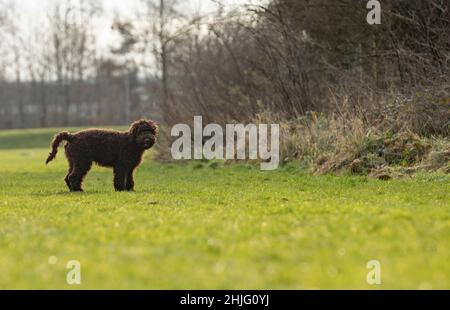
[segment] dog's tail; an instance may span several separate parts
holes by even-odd
[[[46,165],[47,164],[53,160],[56,157],[58,150],[59,145],[64,141],[71,142],[73,139],[73,135],[68,132],[62,132],[58,134],[54,137],[54,138],[51,145],[52,150],[48,157],[46,161]]]

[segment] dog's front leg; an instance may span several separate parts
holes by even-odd
[[[124,169],[120,167],[116,167],[115,169],[114,167],[114,186],[116,191],[124,191],[125,189],[125,180],[126,176],[125,171]]]
[[[130,170],[129,172],[128,170],[126,181],[126,188],[124,188],[128,191],[134,191],[134,184],[135,186],[134,179],[134,170]]]

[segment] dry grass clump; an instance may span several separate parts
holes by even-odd
[[[259,116],[259,121],[272,122],[279,122],[281,126],[281,154],[285,162],[296,160],[306,161],[310,162],[313,172],[317,174],[333,173],[338,174],[348,173],[362,175],[368,175],[381,179],[388,179],[407,174],[412,174],[420,170],[437,171],[449,173],[450,142],[447,138],[423,137],[399,123],[392,123],[392,119],[383,121],[377,121],[370,125],[361,117],[349,113],[344,116],[333,115],[328,117],[310,111],[307,116],[288,122],[279,120],[272,116],[269,121],[267,113],[264,117]],[[394,128],[400,129],[397,133]]]

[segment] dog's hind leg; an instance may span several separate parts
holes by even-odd
[[[90,161],[83,162],[79,161],[81,162],[75,162],[73,166],[73,169],[72,173],[68,176],[68,180],[70,184],[70,190],[73,192],[78,192],[83,191],[82,189],[82,185],[84,178],[92,167],[92,162]]]
[[[67,174],[65,178],[65,180],[66,184],[69,189],[70,191],[71,189],[71,184],[69,180],[69,176],[72,174],[73,170],[73,164],[71,160],[69,158],[69,169]]]

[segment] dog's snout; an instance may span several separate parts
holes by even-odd
[[[148,147],[150,147],[154,145],[155,143],[155,139],[152,137],[146,137],[143,141],[145,146]]]

